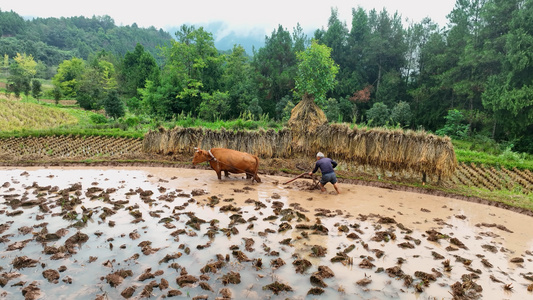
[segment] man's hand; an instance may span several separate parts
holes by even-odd
[[[307,173],[311,176],[313,173],[311,172]]]

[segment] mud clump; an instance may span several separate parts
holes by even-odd
[[[66,246],[69,253],[76,253],[75,247],[78,247],[89,240],[89,236],[86,234],[79,232],[77,232],[77,233],[70,237],[65,241],[65,246]]]
[[[268,290],[272,291],[275,295],[279,295],[279,293],[284,292],[292,292],[293,290],[291,286],[275,281],[275,282],[270,284],[263,287],[263,290]]]
[[[121,296],[127,299],[132,297],[135,292],[137,287],[135,286],[131,286],[125,289],[121,292]]]
[[[462,283],[458,281],[451,286],[452,292],[454,299],[478,299],[482,297],[480,293],[484,290],[481,286],[471,280],[471,278],[467,276],[467,278],[462,278],[464,279]]]
[[[270,265],[273,269],[274,270],[275,270],[281,267],[286,264],[284,260],[280,258],[276,258],[271,260]]]
[[[199,281],[200,280],[196,277],[191,275],[182,275],[176,279],[176,283],[181,287],[192,285]]]
[[[25,300],[32,300],[41,298],[41,291],[36,280],[30,284],[22,289],[22,294],[25,298]]]
[[[106,281],[113,287],[116,287],[122,283],[125,278],[133,276],[133,272],[130,270],[123,270],[123,269],[110,274],[109,274],[105,277]]]
[[[0,287],[4,287],[8,282],[9,281],[14,278],[20,277],[21,275],[20,273],[12,272],[8,273],[1,273],[0,276]]]
[[[30,258],[26,256],[20,256],[22,257],[17,257],[13,260],[12,264],[15,269],[21,269],[25,268],[34,267],[37,265],[38,261]]]
[[[365,278],[362,279],[357,281],[356,284],[360,286],[366,286],[373,282],[372,281],[371,279],[365,277]]]
[[[53,283],[57,283],[60,276],[59,272],[57,270],[49,269],[42,272],[43,276],[43,277],[47,279],[49,283],[50,282]]]
[[[241,277],[240,273],[234,272],[235,271],[230,271],[229,273],[222,276],[222,281],[223,285],[234,284],[239,284],[241,281]]]
[[[395,267],[388,268],[386,269],[386,273],[391,277],[402,277],[404,274],[403,270],[401,270],[400,266],[393,266]]]
[[[327,252],[327,248],[324,247],[319,245],[314,245],[311,249],[312,254],[311,252],[310,256],[313,257],[325,257],[325,256]]]
[[[303,273],[312,266],[311,262],[305,259],[296,259],[292,264],[294,265],[295,269],[296,272],[299,273],[303,274]]]

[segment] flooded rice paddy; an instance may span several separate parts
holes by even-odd
[[[340,184],[342,194],[336,195],[330,185],[326,194],[316,190],[310,180],[302,179],[283,186],[289,178],[262,176],[262,184],[253,184],[236,175],[219,182],[214,171],[162,168],[4,168],[0,169],[0,299],[103,299],[187,297],[193,299],[385,299],[520,299],[533,297],[533,232],[530,217],[498,208],[458,200],[371,187]]]

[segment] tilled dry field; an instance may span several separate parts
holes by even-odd
[[[33,158],[48,158],[55,159],[60,158],[64,159],[83,158],[118,158],[138,155],[142,154],[142,140],[129,138],[117,138],[101,136],[50,136],[46,137],[33,137],[0,139],[0,158],[5,157],[11,157],[18,160],[22,160],[26,157]]]
[[[530,217],[500,209],[452,199],[366,187],[342,185],[343,195],[318,193],[310,182],[298,181],[291,185],[281,185],[278,177],[264,176],[262,184],[251,185],[243,179],[233,177],[219,182],[213,171],[154,168],[136,169],[62,168],[5,168],[0,170],[2,180],[0,190],[0,296],[9,299],[73,299],[160,298],[178,296],[200,299],[387,299],[476,299],[480,297],[495,299],[531,297],[533,288],[533,235],[529,229]]]

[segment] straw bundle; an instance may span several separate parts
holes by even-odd
[[[290,157],[292,152],[291,145],[291,132],[286,129],[277,132],[271,129],[266,131],[263,129],[256,131],[231,131],[224,129],[215,131],[209,129],[176,127],[170,130],[166,130],[160,127],[159,131],[151,131],[146,134],[144,139],[143,146],[143,151],[163,154],[182,153],[193,153],[195,147],[203,149],[207,149],[219,147],[233,149],[254,154],[264,158],[283,157],[283,158]]]

